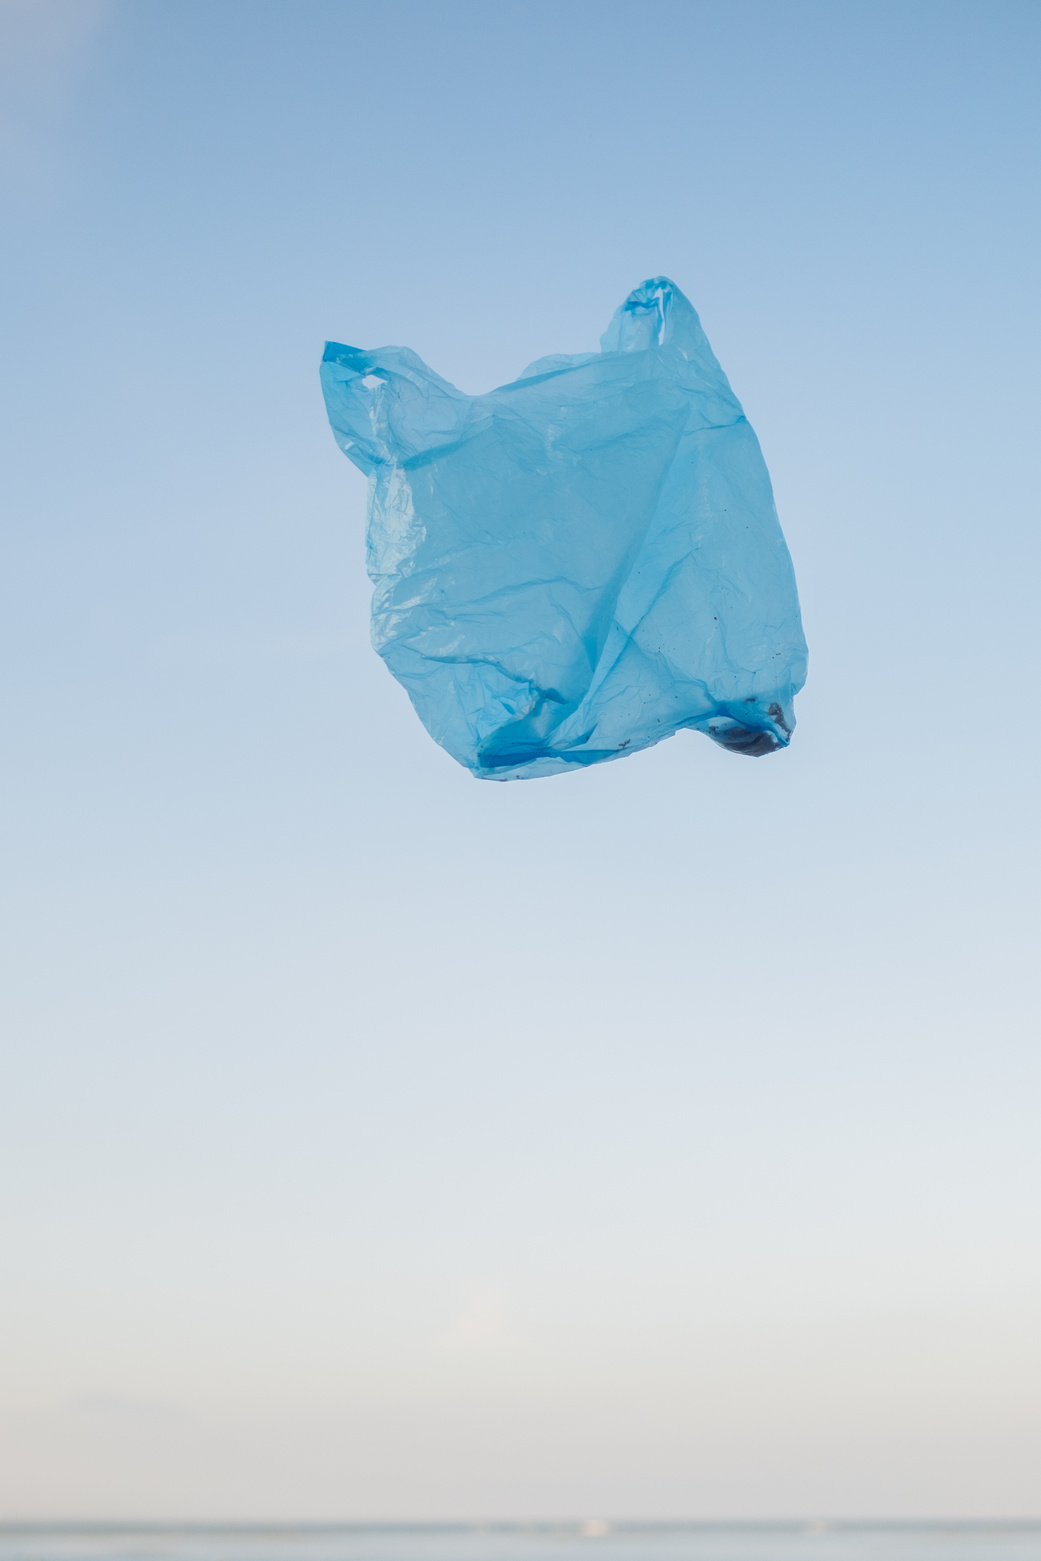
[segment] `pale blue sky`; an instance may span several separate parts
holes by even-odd
[[[1037,1003],[1039,7],[1005,3],[341,3],[252,0],[1,1],[3,149],[3,1056],[0,1089],[0,1516],[303,1517],[1037,1514],[1041,1509],[1041,1150]],[[510,786],[479,785],[434,746],[368,644],[363,481],[333,446],[317,385],[322,341],[407,344],[467,391],[503,382],[540,354],[590,349],[630,287],[665,272],[689,295],[762,441],[800,583],[811,662],[791,751],[747,762],[690,735],[599,771]]]

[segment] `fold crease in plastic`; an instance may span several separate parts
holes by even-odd
[[[542,358],[511,383],[482,395],[464,395],[406,348],[362,349],[327,343],[321,374],[330,421],[340,448],[369,477],[368,567],[373,583],[373,643],[436,741],[479,778],[510,780],[552,774],[630,755],[686,728],[702,732],[736,753],[759,756],[788,745],[794,724],[793,699],[804,682],[806,658],[795,580],[760,447],[687,299],[667,278],[656,278],[635,289],[617,311],[596,353]]]

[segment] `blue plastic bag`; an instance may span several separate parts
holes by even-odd
[[[457,391],[406,348],[359,349],[327,343],[321,375],[330,420],[340,448],[370,479],[368,542],[373,642],[434,739],[479,778],[509,780],[550,774],[628,755],[690,727],[736,752],[757,756],[787,745],[794,725],[792,698],[804,683],[806,654],[795,581],[759,444],[708,344],[693,306],[667,278],[656,278],[635,289],[617,311],[596,353],[542,358],[511,383],[478,397]]]

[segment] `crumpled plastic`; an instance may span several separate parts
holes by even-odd
[[[542,357],[513,382],[479,396],[463,394],[406,348],[362,349],[327,343],[321,373],[329,418],[339,446],[370,479],[367,554],[373,580],[372,641],[435,740],[478,778],[504,780],[542,776],[628,756],[688,727],[735,752],[757,757],[788,745],[794,724],[793,698],[804,682],[806,657],[795,579],[759,445],[688,301],[668,278],[654,278],[634,290],[616,312],[597,353]]]

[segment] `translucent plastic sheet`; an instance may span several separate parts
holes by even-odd
[[[759,444],[708,344],[694,309],[672,282],[658,277],[634,290],[615,314],[597,353],[542,358],[511,383],[478,397],[461,393],[405,347],[362,350],[330,342],[321,369],[326,402],[337,443],[370,480],[368,543],[373,642],[434,739],[478,777],[505,780],[547,775],[628,755],[690,727],[735,752],[757,756],[787,745],[794,725],[792,698],[804,683],[806,654],[795,582]]]

